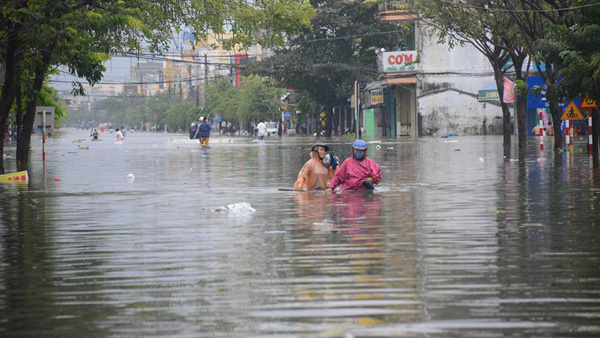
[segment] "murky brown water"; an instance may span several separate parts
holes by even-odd
[[[585,152],[554,156],[548,150],[541,156],[533,138],[525,163],[502,159],[502,137],[462,137],[450,140],[432,138],[370,145],[369,155],[382,165],[384,180],[375,193],[299,193],[277,189],[290,188],[302,163],[307,160],[312,138],[274,138],[261,143],[248,139],[212,138],[212,148],[204,152],[184,135],[131,133],[121,145],[106,134],[101,142],[89,142],[88,131],[66,130],[49,141],[45,174],[41,162],[40,140],[35,136],[29,187],[4,186],[0,191],[0,336],[210,336],[233,337],[264,336],[392,336],[441,337],[600,336],[600,173],[592,170]],[[257,212],[243,216],[211,211],[222,205],[248,201]],[[350,140],[332,139],[332,149],[343,158],[349,155]],[[14,148],[8,148],[7,165],[14,169]],[[126,180],[129,173],[136,175],[133,183]]]

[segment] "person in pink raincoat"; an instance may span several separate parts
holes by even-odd
[[[381,180],[381,170],[379,165],[374,161],[367,157],[367,144],[362,140],[356,140],[352,146],[352,157],[346,159],[338,169],[335,175],[332,179],[327,191],[333,191],[339,185],[341,185],[341,190],[364,190],[373,189],[373,184],[378,184]]]

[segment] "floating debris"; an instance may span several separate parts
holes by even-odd
[[[240,214],[245,213],[252,213],[256,211],[249,203],[245,202],[240,202],[242,203],[238,203],[226,205],[218,208],[212,211],[220,212],[224,212]]]

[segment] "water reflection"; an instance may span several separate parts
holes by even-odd
[[[49,157],[45,167],[34,156],[28,187],[6,186],[0,193],[0,331],[2,335],[187,336],[342,336],[347,333],[358,336],[569,336],[574,332],[597,336],[600,330],[596,322],[600,308],[599,229],[600,176],[582,153],[540,153],[533,143],[522,161],[503,160],[501,137],[463,137],[452,142],[436,139],[370,144],[369,155],[382,166],[383,181],[376,191],[338,193],[281,191],[277,188],[290,188],[314,141],[310,138],[273,138],[260,143],[250,139],[215,138],[209,151],[180,135],[132,133],[121,145],[111,141],[72,143],[82,137],[79,131],[67,131],[48,141]],[[248,201],[258,211],[244,216],[211,211],[221,205]],[[328,143],[341,158],[348,157],[351,140],[335,139]],[[137,178],[131,183],[126,178],[130,172]]]
[[[334,194],[320,192],[298,193],[294,195],[297,217],[304,221],[299,229],[298,245],[291,254],[294,271],[298,271],[298,278],[291,282],[293,301],[289,303],[279,303],[261,308],[252,315],[269,318],[272,322],[260,328],[265,333],[296,333],[301,332],[326,336],[340,336],[359,327],[368,327],[388,322],[408,322],[420,319],[421,313],[415,283],[415,251],[410,249],[416,247],[409,237],[401,236],[401,243],[398,234],[410,234],[414,228],[392,230],[387,227],[382,205],[382,196],[366,191]],[[389,247],[404,245],[403,253],[391,258],[386,252]]]

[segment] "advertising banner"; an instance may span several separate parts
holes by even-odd
[[[380,89],[370,90],[371,105],[373,105],[382,104],[384,101],[383,94],[383,90]]]
[[[378,68],[380,72],[396,72],[411,71],[416,70],[417,52],[415,51],[395,51],[393,52],[386,52],[379,54],[378,59]]]

